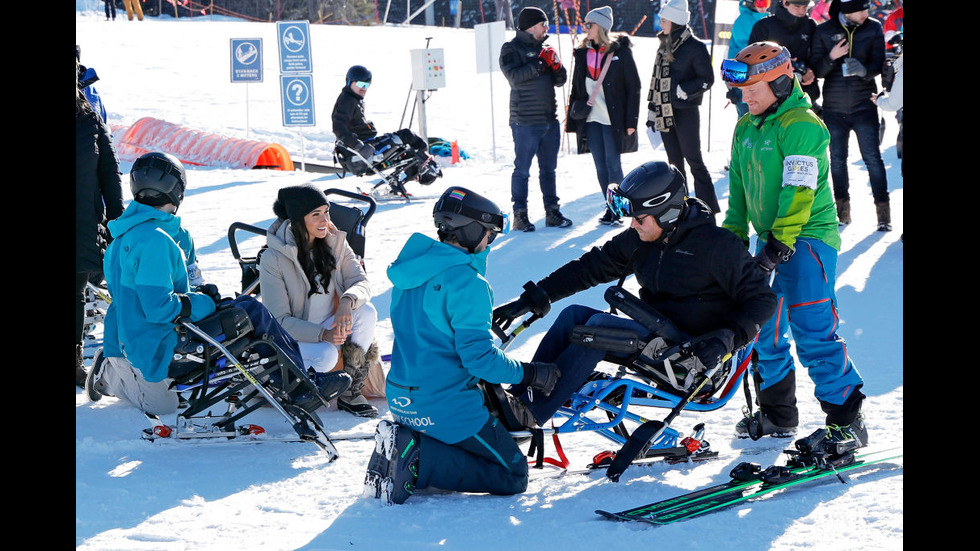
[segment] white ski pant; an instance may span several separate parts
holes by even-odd
[[[140,371],[133,366],[126,358],[118,357],[106,357],[105,361],[103,379],[109,394],[128,402],[147,413],[157,415],[168,414],[176,412],[178,404],[178,394],[168,389],[172,380],[168,377],[159,382],[152,383],[145,380]]]
[[[318,372],[329,372],[335,367],[340,356],[340,347],[330,342],[298,342],[301,355],[307,367],[311,367]],[[353,318],[352,330],[349,340],[366,351],[371,345],[374,339],[375,325],[377,321],[377,312],[372,303],[366,302],[352,312]],[[325,328],[330,328],[334,322],[334,316],[331,316],[321,324]]]

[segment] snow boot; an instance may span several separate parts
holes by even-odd
[[[91,367],[85,378],[84,387],[88,398],[92,401],[98,401],[104,396],[112,396],[108,391],[108,386],[105,381],[103,375],[104,375],[105,359],[102,354],[102,350],[98,350],[93,358]]]
[[[850,224],[851,222],[849,199],[837,199],[836,202],[839,224]]]
[[[349,388],[351,384],[351,377],[346,373],[341,371],[324,373],[316,372],[311,369],[309,375],[318,388],[320,393],[327,402],[336,398]],[[312,412],[322,406],[323,402],[311,391],[307,391],[293,397],[294,403],[307,412]]]
[[[348,340],[341,346],[341,352],[344,362],[344,370],[352,377],[352,383],[346,391],[338,396],[337,401],[338,408],[360,417],[374,418],[378,416],[378,409],[369,403],[361,393],[370,367],[367,357],[367,352],[359,346]]]
[[[603,225],[622,225],[623,223],[622,219],[616,215],[607,207],[604,214],[599,218],[598,222]]]
[[[80,388],[85,388],[85,381],[87,377],[87,374],[84,368],[83,345],[82,343],[76,343],[76,386]]]
[[[527,209],[514,209],[514,218],[512,224],[512,229],[516,231],[531,232],[535,231],[535,226],[529,221]]]
[[[572,226],[572,221],[562,215],[558,206],[546,207],[546,227],[555,227],[566,228]]]
[[[737,425],[735,429],[737,438],[750,438],[754,440],[758,440],[763,436],[769,435],[778,438],[788,438],[796,435],[796,427],[782,427],[774,424],[769,419],[762,411],[756,411],[754,414],[745,416]]]
[[[370,459],[364,485],[364,493],[369,496],[382,499],[385,505],[402,504],[413,495],[418,477],[420,456],[418,436],[412,431],[387,420],[381,420],[377,427],[375,437],[375,449]]]
[[[875,204],[878,223],[877,227],[877,231],[891,231],[892,227],[890,221],[890,202],[879,202]]]

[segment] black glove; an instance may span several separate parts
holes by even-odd
[[[518,299],[492,310],[492,323],[505,331],[514,320],[530,312],[540,317],[544,317],[551,310],[551,302],[546,292],[539,287],[532,281],[528,281],[523,287],[525,290]]]
[[[734,341],[734,333],[728,329],[720,329],[705,334],[690,341],[690,349],[697,360],[696,369],[704,371],[713,367],[721,363],[732,350]]]
[[[524,374],[521,384],[534,388],[540,391],[546,396],[550,395],[561,375],[560,371],[556,365],[551,363],[535,362],[522,362],[521,364],[524,370]]]
[[[215,302],[216,306],[220,304],[222,300],[222,298],[217,286],[214,284],[207,283],[202,285],[198,287],[198,292],[204,294],[208,296]]]
[[[844,59],[844,63],[846,66],[847,76],[865,77],[867,73],[866,67],[859,61],[855,58],[849,57]]]
[[[771,273],[777,264],[787,262],[790,258],[794,251],[787,246],[776,239],[770,236],[765,246],[755,257],[761,269],[767,274]]]
[[[736,104],[741,102],[741,96],[739,88],[735,87],[731,87],[726,94],[726,97],[731,103]]]

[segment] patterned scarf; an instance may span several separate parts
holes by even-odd
[[[648,94],[648,121],[654,121],[656,130],[663,132],[669,132],[674,123],[670,94],[672,83],[670,75],[670,64],[674,59],[674,54],[684,41],[693,36],[690,26],[685,26],[682,32],[675,37],[669,36],[662,38],[657,54]]]

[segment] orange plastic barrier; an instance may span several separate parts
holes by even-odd
[[[184,164],[224,168],[239,168],[243,169],[262,168],[289,171],[294,171],[294,165],[288,152],[279,144],[239,139],[196,130],[146,116],[127,128],[113,128],[114,144],[119,160],[131,161],[148,152],[164,152],[175,156]]]

